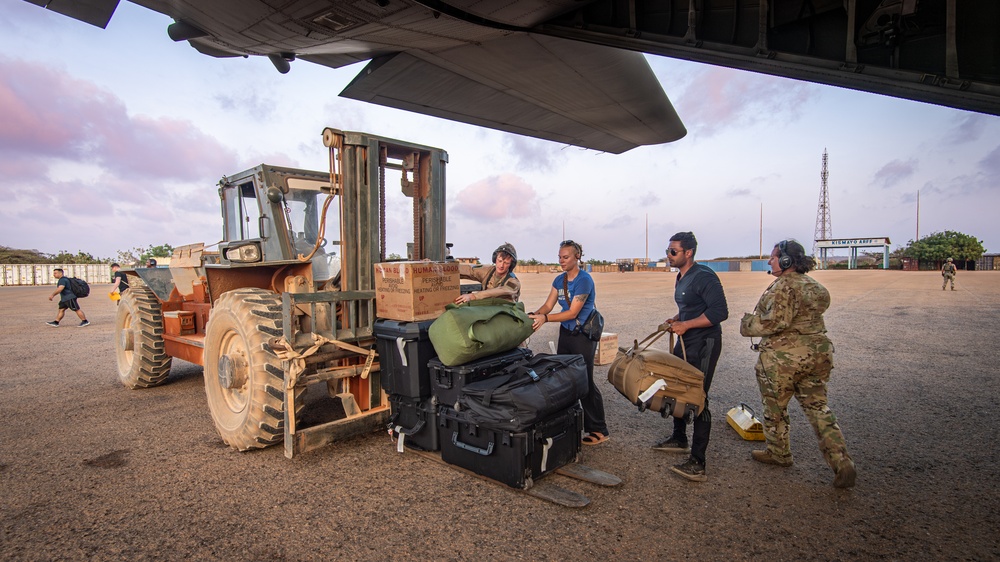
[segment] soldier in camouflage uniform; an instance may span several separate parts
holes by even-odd
[[[949,280],[951,284],[951,290],[955,291],[955,285],[954,285],[956,274],[956,268],[953,262],[953,258],[949,257],[946,262],[941,271],[943,277],[942,290],[945,290]]]
[[[473,267],[467,264],[459,264],[459,273],[462,278],[479,281],[483,286],[482,290],[471,293],[461,295],[454,300],[456,304],[466,303],[472,300],[491,298],[498,298],[517,302],[520,294],[521,284],[513,272],[517,262],[517,255],[514,246],[506,241],[494,251],[492,257],[493,266],[485,266]]]
[[[832,369],[833,345],[827,336],[823,316],[830,304],[830,292],[807,274],[816,263],[798,242],[789,239],[774,246],[769,262],[776,279],[762,295],[753,314],[744,314],[740,329],[742,335],[762,338],[757,348],[760,354],[755,368],[763,405],[763,430],[767,445],[767,449],[752,451],[752,458],[762,463],[790,467],[793,462],[789,441],[789,421],[787,406],[793,396],[797,399],[815,431],[825,460],[835,473],[834,486],[841,488],[851,487],[855,484],[856,469],[835,416],[827,404],[827,385]]]

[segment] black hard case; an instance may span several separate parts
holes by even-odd
[[[389,423],[393,439],[398,441],[400,434],[404,435],[404,445],[410,448],[427,451],[436,451],[440,450],[438,406],[434,397],[421,399],[397,395],[390,395],[391,416]]]
[[[387,393],[414,398],[425,398],[431,395],[430,381],[427,365],[429,360],[437,356],[428,335],[428,330],[433,321],[405,322],[378,318],[373,329],[376,339],[376,346],[380,361],[382,386]]]
[[[433,395],[437,397],[440,404],[451,407],[455,406],[461,394],[462,387],[466,384],[488,378],[492,376],[514,362],[532,357],[531,349],[519,347],[508,351],[476,360],[472,362],[456,366],[446,366],[436,358],[429,361],[428,368]]]
[[[466,421],[461,413],[443,406],[439,412],[441,427],[441,454],[444,461],[501,482],[515,488],[528,489],[542,476],[556,469],[579,459],[583,424],[583,410],[577,404],[521,432],[515,432],[493,429]]]

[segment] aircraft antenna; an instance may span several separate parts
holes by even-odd
[[[821,248],[822,258],[817,253],[817,242],[820,240],[829,240],[832,236],[832,229],[830,207],[828,188],[828,179],[829,175],[828,166],[828,154],[825,147],[822,157],[821,184],[814,237],[813,254],[818,260],[818,264],[821,269],[826,267],[826,248]]]

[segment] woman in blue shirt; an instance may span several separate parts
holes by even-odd
[[[605,441],[610,437],[606,423],[602,395],[594,382],[593,369],[597,342],[591,340],[578,329],[595,308],[596,292],[593,277],[579,267],[579,261],[583,254],[581,245],[571,240],[560,243],[559,264],[564,273],[556,276],[546,302],[535,312],[529,315],[533,320],[533,329],[537,330],[548,321],[560,322],[557,354],[581,354],[586,362],[589,381],[589,392],[581,401],[584,411],[584,444],[595,445]],[[550,314],[557,302],[561,307],[561,312]]]

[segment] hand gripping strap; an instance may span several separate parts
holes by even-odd
[[[633,348],[626,353],[633,353],[637,348],[639,353],[650,347],[652,344],[666,333],[670,333],[669,341],[670,351],[672,352],[675,346],[674,339],[675,334],[669,331],[667,322],[658,326],[657,330],[641,341],[634,344]],[[678,336],[682,351],[682,358],[687,362],[686,350],[683,337]],[[642,349],[638,349],[642,344],[647,344]]]

